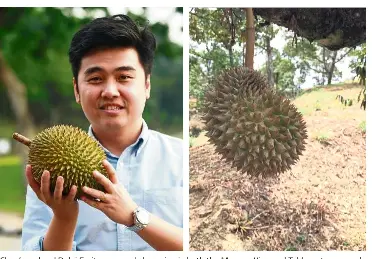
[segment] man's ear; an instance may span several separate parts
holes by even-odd
[[[145,84],[145,91],[146,99],[149,99],[150,97],[151,83],[150,78],[150,74],[149,74],[146,79]]]
[[[80,99],[78,87],[77,82],[73,76],[73,83],[74,91],[75,99],[77,103],[80,103]]]

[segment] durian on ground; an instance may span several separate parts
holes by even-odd
[[[272,176],[277,175],[291,168],[298,160],[305,148],[307,136],[306,124],[301,114],[289,100],[278,94],[268,85],[266,78],[256,71],[245,67],[237,67],[225,71],[217,77],[213,86],[209,87],[205,93],[203,116],[209,141],[215,145],[215,150],[228,162],[242,172],[256,176]]]
[[[93,175],[95,169],[107,177],[108,176],[102,162],[106,157],[104,152],[97,141],[92,138],[85,132],[79,128],[67,125],[58,125],[46,129],[37,134],[32,141],[17,133],[13,133],[13,138],[29,147],[28,162],[31,166],[32,170],[32,174],[35,180],[40,183],[42,173],[47,169],[50,173],[50,186],[51,192],[54,192],[56,182],[58,175],[64,178],[63,194],[67,195],[74,184],[78,187],[76,198],[79,199],[83,194],[82,187],[87,186],[99,190],[104,191],[103,186],[96,181]]]

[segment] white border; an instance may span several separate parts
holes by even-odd
[[[201,258],[217,258],[228,257],[229,259],[236,258],[249,258],[260,257],[260,259],[268,258],[272,259],[285,257],[315,259],[341,258],[352,259],[367,258],[367,252],[349,252],[345,251],[341,252],[337,251],[333,252],[251,252],[247,251],[243,252],[183,252],[179,253],[165,252],[153,252],[149,253],[145,252],[108,252],[104,251],[96,252],[22,252],[0,251],[0,258],[5,257],[8,259],[24,257],[33,258],[45,258],[74,256],[76,258],[86,258],[95,259],[112,257],[113,258],[122,258],[124,253],[128,259],[133,258],[177,258]],[[183,160],[184,168],[184,194],[183,196],[184,216],[183,220],[184,224],[184,250],[189,251],[189,137],[188,133],[189,121],[189,107],[188,103],[189,89],[189,64],[188,60],[189,56],[189,34],[188,11],[190,6],[205,7],[226,7],[215,1],[200,1],[189,0],[187,6],[185,1],[168,1],[170,0],[150,1],[149,0],[136,2],[127,1],[123,6],[172,7],[179,6],[183,7],[183,82],[183,124],[184,156]],[[363,7],[367,6],[367,1],[354,0],[350,2],[315,0],[310,2],[306,1],[302,2],[284,1],[276,2],[264,1],[254,2],[232,1],[228,2],[229,7],[239,7],[247,5],[263,7],[272,7],[279,3],[281,7],[319,7],[327,4],[327,7],[350,7],[350,5]],[[16,6],[21,7],[28,6],[32,7],[39,6],[58,6],[62,7],[69,6],[76,6],[76,1],[72,1],[66,0],[62,2],[35,1],[13,0],[11,1],[2,1],[0,6]],[[367,233],[366,238],[368,251],[370,240],[372,239],[369,220],[371,217],[369,202],[371,197],[371,191],[367,188],[366,210],[367,224],[366,222]],[[366,159],[367,163],[367,187],[370,176],[368,171],[371,157],[368,146],[370,142],[369,134],[371,127],[368,118],[366,144],[367,143]],[[78,2],[80,6],[102,6],[102,2],[82,0]],[[118,6],[118,1],[106,0],[104,6]],[[367,8],[367,23],[370,24],[372,12]],[[367,106],[366,118],[369,117],[369,106]],[[367,61],[369,67],[371,67],[370,56]],[[370,37],[370,33],[367,33],[367,42]],[[369,96],[368,101],[371,105],[371,96]],[[367,49],[367,56],[369,56],[369,49]],[[370,254],[368,258],[372,258]]]
[[[367,252],[352,252],[348,251],[328,252],[278,252],[242,251],[207,251],[161,252],[162,251],[156,252],[149,251],[143,252],[116,252],[112,251],[68,252],[62,252],[58,251],[54,252],[46,251],[48,252],[0,252],[0,259],[16,259],[20,258],[49,259],[105,259],[109,258],[116,259],[194,259],[251,259],[367,259]]]
[[[184,151],[183,156],[184,181],[183,204],[184,207],[183,212],[184,225],[183,232],[183,250],[188,252],[189,248],[189,25],[188,8],[183,7],[183,139]]]
[[[371,216],[372,216],[370,207],[371,199],[371,195],[372,190],[369,188],[371,180],[370,170],[368,170],[370,167],[372,158],[370,152],[371,141],[370,140],[370,133],[372,128],[370,124],[370,112],[369,112],[372,99],[371,94],[372,94],[371,89],[371,81],[367,80],[367,95],[366,118],[366,203],[366,246],[367,251],[371,250],[370,245],[372,238],[371,225],[370,220],[372,220]],[[368,25],[370,25],[372,21],[370,17],[372,14],[371,8],[366,8],[366,17],[367,27],[366,32],[367,54],[366,52],[367,58],[367,68],[372,66],[370,52],[371,48],[368,49],[368,42],[372,42],[370,33],[368,33]],[[372,256],[369,257],[372,258]]]
[[[270,0],[262,1],[245,1],[231,0],[227,2],[226,1],[206,0],[201,1],[199,0],[191,0],[175,1],[163,0],[153,1],[149,0],[131,1],[126,1],[122,3],[114,0],[99,1],[91,0],[84,0],[74,1],[68,0],[62,1],[32,0],[34,1],[16,0],[10,1],[1,1],[0,6],[29,7],[51,7],[49,6],[58,7],[93,7],[102,6],[103,2],[105,7],[117,6],[134,7],[170,7],[183,6],[184,10],[190,7],[273,7],[271,8],[280,7],[346,7],[363,7],[367,6],[367,0],[339,1],[326,1],[322,0],[302,1],[274,1]]]

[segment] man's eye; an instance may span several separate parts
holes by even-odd
[[[119,78],[120,81],[123,81],[128,79],[132,77],[125,75],[120,75]]]
[[[91,78],[87,81],[91,82],[96,83],[101,81],[101,78],[99,77],[95,77]]]

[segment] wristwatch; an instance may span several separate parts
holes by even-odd
[[[137,232],[140,230],[141,230],[146,227],[149,223],[150,219],[150,215],[148,211],[141,207],[137,207],[133,212],[134,224],[133,226],[129,226],[128,229],[132,231]]]

